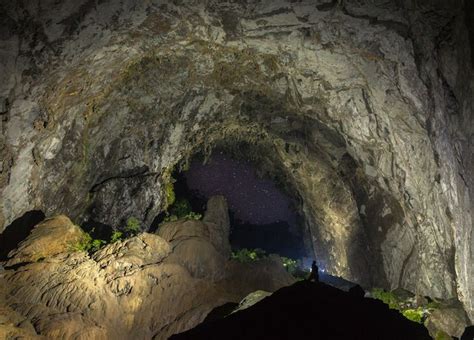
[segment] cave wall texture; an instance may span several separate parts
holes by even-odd
[[[474,109],[474,18],[470,1],[399,0],[279,1],[135,1],[129,0],[3,1],[0,6],[0,115],[1,119],[0,232],[28,210],[39,209],[49,215],[65,213],[78,223],[90,219],[117,226],[133,215],[147,225],[166,207],[165,188],[173,168],[199,150],[210,151],[215,144],[244,142],[254,146],[256,160],[267,173],[282,177],[300,201],[318,261],[330,272],[369,286],[402,287],[418,293],[444,298],[459,297],[472,321],[474,317],[473,228],[474,158],[472,113]]]

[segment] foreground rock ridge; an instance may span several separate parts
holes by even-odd
[[[428,332],[422,325],[408,320],[381,302],[361,296],[353,295],[322,283],[310,282],[306,280],[281,289],[250,307],[219,320],[202,324],[195,328],[183,333],[171,336],[169,340],[181,340],[188,339],[192,340],[245,339],[339,339],[346,339],[361,340],[366,339],[403,340],[431,340]]]
[[[473,119],[474,99],[473,6],[471,1],[371,1],[367,0],[257,1],[105,1],[83,0],[0,1],[1,30],[0,35],[0,232],[29,210],[41,210],[48,216],[65,214],[77,222],[92,221],[118,226],[134,215],[147,226],[167,205],[165,190],[173,169],[183,166],[197,152],[209,153],[216,146],[252,157],[262,172],[278,180],[299,205],[316,259],[330,272],[366,286],[407,289],[421,295],[460,299],[472,322],[474,318],[473,228],[474,176]],[[108,247],[91,259],[83,254],[57,254],[40,262],[35,262],[5,275],[10,285],[31,280],[30,270],[41,273],[44,266],[58,266],[56,281],[60,288],[76,270],[98,284],[90,285],[86,279],[82,288],[93,296],[117,274],[98,274],[122,265],[114,249],[131,246],[146,249],[158,236],[146,235]],[[179,282],[183,290],[208,291],[198,265],[177,266],[163,263],[155,256],[135,259],[146,282],[162,275],[173,281],[176,276],[191,276],[189,283]],[[49,304],[74,311],[77,304],[89,303],[90,312],[98,316],[122,310],[114,305],[97,306],[86,298],[67,305],[57,299]],[[119,305],[116,297],[129,289],[128,276],[118,278],[112,291],[99,292]],[[110,328],[113,332],[145,322],[134,313],[124,316],[124,323]],[[165,258],[190,254],[184,244]],[[144,306],[136,300],[123,298],[131,311]],[[58,322],[83,325],[68,314]],[[19,248],[19,263],[33,254]],[[165,246],[159,242],[161,256],[165,257]],[[21,294],[40,294],[32,288]],[[221,278],[219,272],[204,280]],[[28,307],[28,313],[36,314],[36,307]]]
[[[65,216],[57,216],[37,225],[29,236],[16,250],[11,252],[9,261],[5,263],[5,270],[0,271],[0,338],[8,339],[17,337],[55,339],[167,339],[170,335],[184,331],[199,324],[213,308],[229,302],[237,303],[250,292],[257,290],[274,291],[295,281],[276,257],[249,264],[242,264],[229,260],[228,245],[220,241],[226,233],[226,225],[190,220],[164,224],[156,234],[144,233],[126,240],[110,244],[89,256],[85,251],[71,251],[71,247],[78,239],[78,233],[84,233]]]

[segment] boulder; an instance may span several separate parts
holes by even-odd
[[[10,266],[21,263],[35,262],[51,256],[69,251],[73,245],[81,240],[85,233],[77,226],[73,224],[69,218],[63,215],[59,215],[48,219],[35,226],[28,237],[19,244],[18,248],[12,251],[8,255],[9,259],[5,266]]]
[[[168,262],[178,263],[186,268],[193,277],[207,279],[214,281],[222,279],[225,271],[226,257],[223,256],[222,252],[218,250],[212,242],[210,236],[211,234],[206,223],[194,220],[180,220],[175,222],[167,223],[161,226],[158,231],[158,235],[169,241],[173,248],[173,252],[169,257]]]
[[[434,310],[428,317],[426,321],[425,320],[425,325],[429,331],[430,335],[435,339],[439,333],[445,333],[450,336],[459,338],[463,333],[465,329],[468,325],[468,321],[465,312],[462,307],[458,306],[459,307],[446,307]]]
[[[237,307],[232,313],[234,313],[248,308],[259,302],[265,298],[273,294],[270,292],[265,291],[261,290],[256,291],[249,294],[241,301]]]

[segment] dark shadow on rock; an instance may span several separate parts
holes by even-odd
[[[45,216],[43,212],[39,210],[34,210],[26,212],[23,216],[18,218],[5,228],[4,232],[0,234],[0,261],[5,261],[9,252],[14,249],[18,246],[20,242],[27,238],[31,231],[34,227],[36,225],[45,219]]]
[[[466,327],[466,328],[462,336],[461,335],[461,340],[474,340],[474,325],[472,326]]]
[[[348,292],[352,297],[359,298],[364,298],[365,294],[365,292],[360,285],[356,285],[352,287],[351,287]]]
[[[203,322],[205,323],[207,322],[211,322],[222,319],[228,315],[238,307],[239,305],[238,303],[230,302],[229,302],[225,304],[217,307],[212,310],[206,317]]]
[[[148,229],[148,232],[151,233],[155,233],[158,229],[160,225],[164,220],[167,215],[166,216],[166,212],[162,212],[156,216],[153,220],[151,224]]]
[[[355,297],[348,293],[322,283],[314,283],[302,281],[290,286],[282,288],[260,302],[244,310],[230,315],[223,319],[212,322],[204,323],[186,332],[172,336],[170,339],[178,340],[183,339],[204,339],[208,340],[217,339],[343,339],[381,339],[388,340],[431,339],[426,328],[405,318],[397,311],[389,309],[387,305],[377,300],[366,298]]]
[[[81,226],[82,229],[91,235],[94,239],[109,240],[110,240],[111,237],[114,230],[112,226],[99,222],[93,220],[89,220],[89,221],[84,222]]]
[[[30,263],[32,262],[20,262],[22,263],[18,263],[10,266],[5,266],[4,269],[11,270],[16,270],[24,266],[29,264]]]

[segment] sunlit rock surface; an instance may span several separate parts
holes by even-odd
[[[214,247],[214,240],[209,236],[220,228],[222,233],[228,232],[228,226],[212,222],[190,221],[180,221],[163,225],[159,230],[158,235],[146,233],[108,245],[90,256],[85,252],[64,249],[60,252],[43,253],[41,259],[26,256],[28,249],[39,249],[45,239],[37,237],[40,230],[55,233],[62,230],[61,235],[67,235],[73,225],[65,216],[59,216],[39,224],[21,245],[18,251],[12,252],[8,263],[17,264],[0,271],[0,335],[7,339],[22,336],[33,338],[41,336],[52,339],[166,339],[172,334],[186,330],[199,324],[212,309],[228,302],[239,302],[246,294],[259,289],[273,291],[294,282],[281,263],[269,261],[254,264],[248,268],[243,264],[238,267],[224,255],[228,248],[228,244],[222,249]],[[219,212],[227,214],[227,208],[208,213],[217,218]],[[270,271],[272,275],[252,274],[255,269],[265,272]],[[226,206],[218,198],[212,201],[221,202],[220,206]],[[254,279],[248,280],[249,275],[255,275]],[[58,240],[63,245],[64,237]],[[225,221],[223,216],[216,220]]]
[[[19,244],[18,248],[7,254],[11,259],[6,262],[6,266],[12,266],[17,264],[33,262],[39,261],[52,256],[69,251],[72,245],[79,242],[83,236],[83,231],[77,226],[72,223],[68,217],[62,215],[47,220],[37,225],[31,232],[28,239]]]
[[[0,143],[0,231],[28,210],[41,209],[49,216],[63,213],[78,221],[92,220],[120,226],[130,216],[139,217],[147,226],[166,205],[164,189],[171,169],[197,151],[208,151],[219,143],[231,148],[239,141],[249,142],[248,153],[265,173],[280,179],[299,201],[319,264],[331,273],[368,286],[401,287],[423,295],[460,298],[472,321],[474,315],[473,232],[474,152],[472,144],[474,99],[473,54],[473,9],[470,1],[305,1],[185,1],[177,5],[175,1],[36,1],[1,1],[0,68],[0,112],[2,128]],[[25,269],[51,265],[98,273],[92,260],[77,254],[25,266],[14,281],[24,280]],[[196,244],[183,244],[177,251],[185,255],[190,249],[208,247]],[[163,271],[187,270],[172,266]],[[189,268],[199,269],[199,265],[188,263]]]

